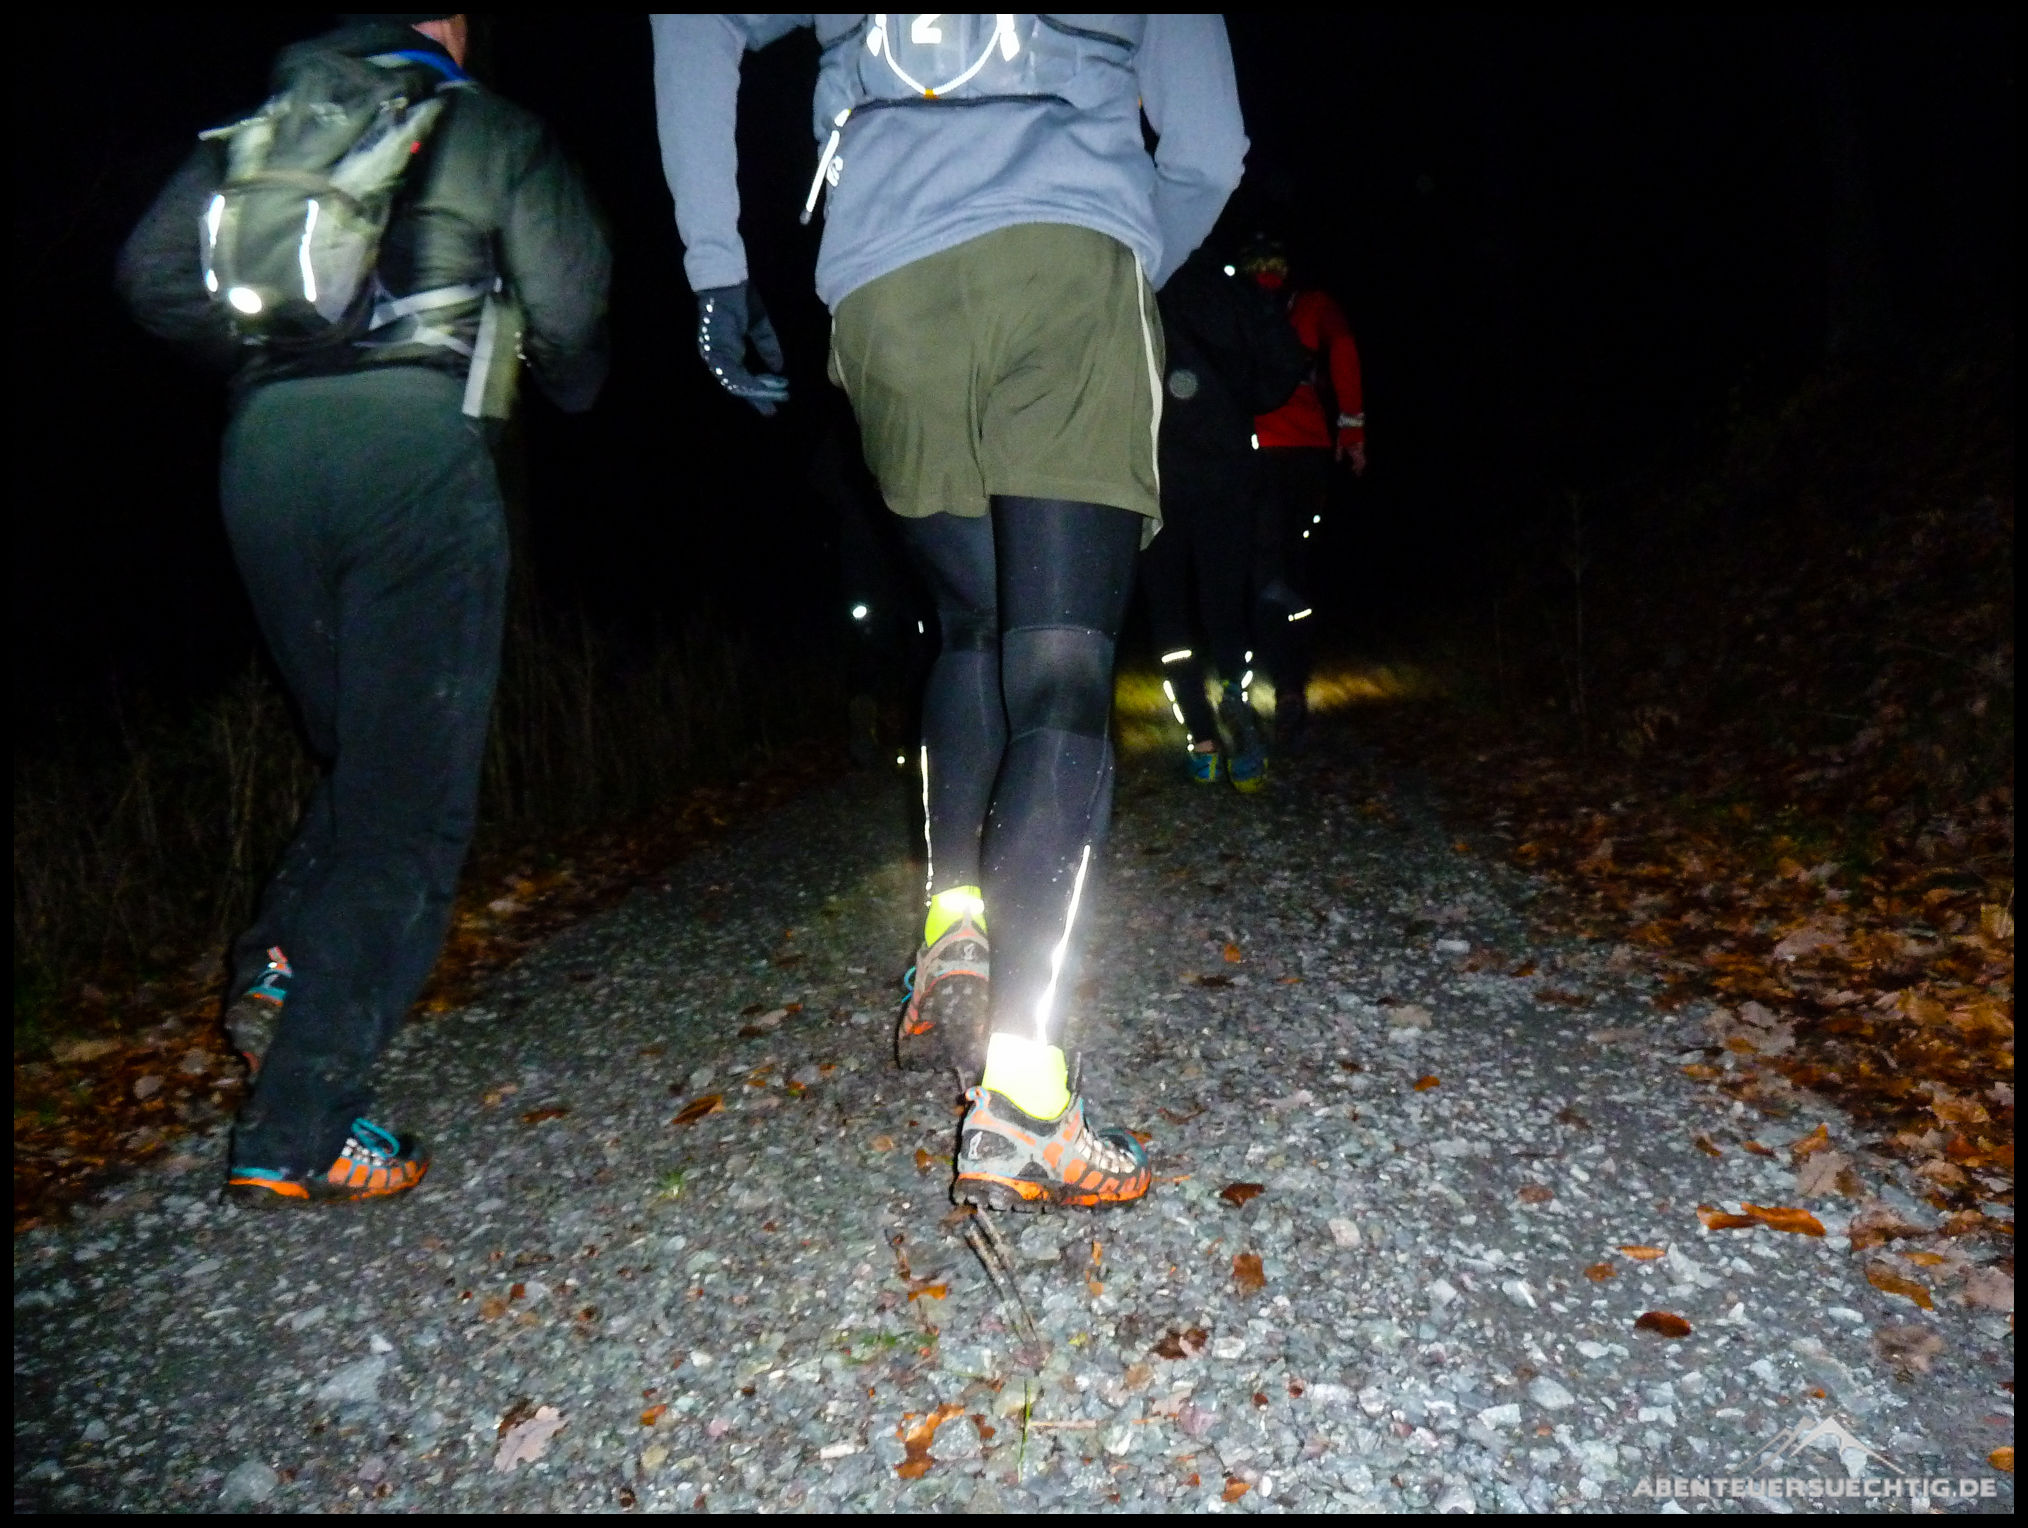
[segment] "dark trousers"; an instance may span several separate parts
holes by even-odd
[[[943,649],[931,671],[923,703],[925,830],[933,893],[971,884],[983,888],[993,945],[990,1014],[993,1029],[1059,1042],[1065,995],[1074,990],[1085,879],[1106,844],[1114,769],[1109,733],[1116,638],[1129,601],[1143,519],[1125,508],[997,496],[987,517],[940,515],[902,521],[902,531],[938,608]]]
[[[1163,528],[1141,557],[1141,578],[1162,670],[1192,743],[1219,737],[1205,688],[1206,658],[1222,682],[1241,682],[1247,670],[1246,634],[1255,489],[1250,458],[1185,462],[1164,456],[1162,484]]]
[[[349,375],[272,383],[250,394],[227,429],[221,493],[228,536],[265,636],[325,773],[234,957],[241,985],[252,982],[268,945],[283,947],[295,971],[276,1035],[235,1129],[235,1162],[305,1172],[329,1167],[369,1100],[372,1069],[430,971],[447,931],[457,879],[475,826],[479,776],[498,671],[509,543],[493,462],[478,423],[460,414],[461,384],[424,368],[388,368]]]
[[[1313,589],[1310,552],[1328,501],[1332,455],[1328,449],[1285,447],[1260,450],[1260,490],[1255,528],[1254,567],[1254,618],[1258,655],[1275,688],[1277,729],[1304,716],[1304,693],[1310,670]]]

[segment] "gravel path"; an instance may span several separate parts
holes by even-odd
[[[408,1201],[319,1214],[250,1216],[215,1200],[221,1142],[201,1143],[108,1193],[74,1222],[16,1240],[15,1500],[25,1510],[1066,1510],[1652,1510],[1651,1477],[1734,1477],[1795,1422],[1833,1416],[1885,1460],[1812,1448],[1784,1473],[1821,1478],[1991,1477],[1997,1494],[1950,1510],[2011,1510],[2013,1485],[1985,1457],[2012,1438],[2011,1319],[1940,1296],[1933,1312],[1870,1286],[1841,1233],[1853,1199],[1809,1200],[1829,1236],[1702,1228],[1696,1206],[1801,1205],[1786,1147],[1833,1114],[1760,1118],[1682,1074],[1709,1039],[1696,1013],[1656,1014],[1630,952],[1530,943],[1525,879],[1452,842],[1417,785],[1362,757],[1301,766],[1253,801],[1187,787],[1163,754],[1126,768],[1080,1029],[1086,1091],[1150,1135],[1157,1190],[1131,1212],[1002,1222],[1041,1347],[1025,1345],[948,1204],[952,1090],[891,1069],[887,1038],[919,894],[904,779],[863,777],[802,800],[525,960],[474,1007],[403,1035],[382,1088],[387,1117],[432,1139],[436,1169]],[[1938,1217],[1863,1152],[1867,1188],[1922,1220]],[[1829,1502],[1691,1500],[1690,1509],[1822,1510]],[[1682,1316],[1687,1338],[1635,1330],[1646,1311]]]

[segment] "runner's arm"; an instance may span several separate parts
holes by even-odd
[[[1158,289],[1209,234],[1241,176],[1248,143],[1243,128],[1230,49],[1222,18],[1210,13],[1150,13],[1136,65],[1144,113],[1157,135],[1155,217],[1163,242],[1159,268],[1147,274]]]
[[[115,264],[115,289],[142,328],[193,353],[196,358],[222,372],[231,372],[243,356],[227,320],[200,282],[199,222],[223,177],[224,165],[215,145],[201,142],[155,199],[120,250]]]
[[[605,323],[612,255],[604,224],[583,181],[554,138],[545,130],[514,187],[499,240],[503,274],[525,317],[524,347],[538,384],[557,406],[570,413],[589,410],[606,376],[609,361]]]
[[[1317,294],[1320,301],[1319,328],[1338,411],[1338,423],[1334,433],[1340,453],[1365,444],[1365,432],[1361,364],[1355,340],[1348,323],[1336,302],[1324,294]]]
[[[740,209],[735,132],[742,55],[810,22],[810,16],[712,13],[669,13],[652,15],[657,121],[665,174],[673,196],[679,233],[685,248],[685,271],[694,292],[741,285],[748,277],[746,254],[739,230]]]

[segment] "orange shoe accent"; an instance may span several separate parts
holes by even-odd
[[[961,1128],[961,1143],[952,1195],[957,1202],[998,1210],[1033,1210],[1052,1205],[1097,1208],[1133,1203],[1146,1195],[1153,1180],[1145,1152],[1126,1130],[1095,1130],[1086,1119],[1083,1099],[1075,1097],[1060,1119],[1042,1122],[1026,1115],[1003,1096],[979,1086],[968,1094],[971,1104]]]

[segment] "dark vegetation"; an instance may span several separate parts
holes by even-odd
[[[1913,1159],[1941,1203],[1978,1222],[1981,1204],[2011,1203],[2013,1074],[2014,410],[2010,332],[1927,354],[1837,366],[1768,407],[1739,406],[1709,467],[1564,499],[1516,541],[1512,569],[1473,649],[1452,648],[1455,693],[1472,703],[1417,717],[1397,734],[1514,856],[1562,888],[1544,907],[1550,921],[1659,964],[1669,980],[1661,1005],[1716,998],[1710,1055],[1691,1068],[1770,1110],[1793,1085],[1834,1094],[1874,1137]]]

